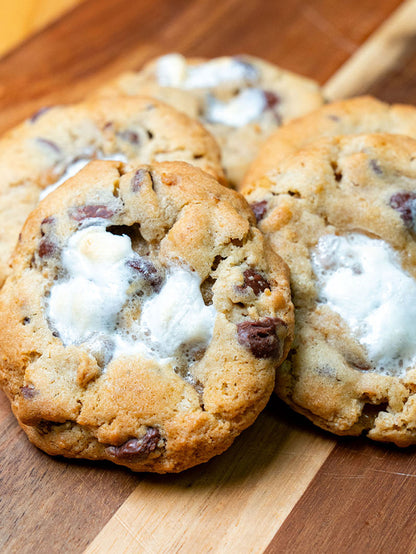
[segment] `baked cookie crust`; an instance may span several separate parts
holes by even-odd
[[[282,162],[277,170],[261,180],[245,194],[257,215],[259,226],[290,267],[296,324],[294,345],[287,359],[277,373],[276,392],[285,402],[319,426],[339,435],[357,435],[364,433],[373,439],[403,446],[416,443],[416,330],[413,315],[413,294],[416,290],[416,218],[416,140],[398,135],[375,134],[345,136],[320,140]]]
[[[287,266],[274,252],[255,225],[254,215],[241,195],[218,184],[213,177],[186,163],[174,162],[137,166],[131,171],[120,162],[94,161],[44,199],[30,215],[22,232],[12,260],[12,271],[0,294],[0,382],[11,401],[13,411],[31,441],[47,453],[77,458],[106,459],[137,471],[176,472],[205,461],[227,449],[237,435],[255,420],[273,391],[276,366],[284,360],[293,337],[293,315]]]
[[[261,59],[246,55],[210,59],[186,58],[178,54],[169,54],[148,62],[141,71],[124,73],[101,90],[99,94],[111,96],[143,94],[156,97],[192,117],[198,118],[215,137],[221,148],[224,168],[227,177],[233,186],[238,186],[264,140],[273,130],[295,117],[299,117],[321,106],[323,102],[323,95],[317,83],[309,79],[278,67]]]
[[[126,162],[147,163],[178,160],[188,162],[206,171],[219,179],[223,179],[219,149],[215,141],[200,124],[157,100],[143,97],[112,99],[98,99],[75,105],[44,108],[0,139],[0,213],[3,223],[0,239],[0,286],[8,273],[8,261],[26,217],[46,193],[75,173],[92,158],[114,159]]]

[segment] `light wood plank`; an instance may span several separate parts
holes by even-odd
[[[86,554],[100,554],[108,552],[127,553],[180,553],[209,552],[222,553],[263,552],[335,445],[335,440],[315,432],[312,428],[302,429],[279,421],[279,415],[269,409],[262,414],[254,426],[240,437],[229,451],[209,463],[177,476],[158,476],[144,479],[111,519],[86,550]]]
[[[60,16],[72,7],[84,0],[0,0],[0,56],[29,36]]]
[[[325,93],[329,99],[334,100],[364,93],[386,73],[397,65],[403,56],[407,54],[410,43],[416,39],[416,0],[406,0],[396,11],[363,45],[328,81],[325,86]]]

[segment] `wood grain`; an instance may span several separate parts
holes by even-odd
[[[52,21],[82,0],[13,0],[13,2],[2,0],[0,2],[0,56],[8,50],[36,31],[38,31]]]
[[[416,514],[414,499],[416,494],[416,476],[415,447],[403,450],[390,446],[377,445],[363,439],[338,439],[338,445],[328,458],[304,495],[274,538],[267,550],[267,554],[278,553],[308,554],[312,552],[335,552],[339,554],[361,552],[368,554],[385,552],[407,553],[416,551],[416,527],[414,523]]]
[[[392,71],[397,71],[397,68],[407,61],[415,51],[416,43],[416,0],[407,0],[362,46],[325,85],[325,91],[328,98],[334,100],[349,96],[362,94],[368,92],[380,79],[384,79]]]
[[[410,517],[396,518],[411,508],[414,497],[413,478],[399,473],[411,474],[411,455],[358,440],[334,440],[274,401],[251,429],[245,432],[226,454],[179,476],[142,476],[109,466],[67,462],[49,458],[30,446],[11,415],[5,397],[0,395],[1,446],[0,552],[81,552],[89,543],[88,552],[264,551],[268,544],[273,552],[316,551],[363,551],[382,551],[380,533],[388,538],[382,546],[386,552],[413,544],[414,532],[406,533],[402,522],[411,523]],[[212,56],[228,53],[249,52],[324,82],[358,49],[401,2],[397,0],[353,0],[343,4],[325,0],[283,2],[226,0],[222,2],[169,0],[89,0],[0,60],[0,130],[6,129],[43,105],[78,99],[120,71],[137,67],[154,55],[173,50],[195,55]],[[414,76],[406,73],[406,67],[415,68],[413,58],[401,67],[399,74],[384,78],[391,68],[382,66],[377,78],[385,90],[403,87],[408,98],[415,90]],[[362,523],[365,512],[360,503],[372,510],[369,526]],[[357,88],[362,80],[349,73]],[[366,473],[362,485],[355,475]],[[412,56],[412,47],[406,47],[407,56]],[[378,497],[384,505],[377,509]],[[359,526],[354,514],[359,510]]]
[[[400,4],[400,0],[379,0],[375,9],[373,0],[351,0],[343,5],[327,0],[294,0],[290,2],[271,2],[267,0],[226,0],[214,3],[209,0],[190,2],[183,0],[142,0],[136,3],[129,0],[87,0],[63,18],[7,56],[0,63],[0,132],[28,116],[43,105],[79,100],[94,88],[123,70],[137,68],[152,57],[172,50],[198,56],[209,56],[246,52],[263,57],[282,66],[325,82],[395,8]]]
[[[199,552],[225,552],[230,553],[263,552],[334,446],[334,439],[318,433],[276,402],[272,402],[254,425],[240,437],[226,453],[212,461],[178,476],[149,477],[143,480],[85,552],[91,554],[110,552],[127,553],[139,550],[153,553],[174,552],[195,553],[197,535],[197,547]]]
[[[70,552],[81,552],[98,533],[115,511],[135,488],[141,477],[108,464],[94,464],[87,462],[71,462],[57,458],[53,459],[35,448],[29,443],[10,412],[3,403],[0,413],[2,433],[0,437],[0,522],[0,552],[37,553],[60,553],[65,545],[71,545]]]

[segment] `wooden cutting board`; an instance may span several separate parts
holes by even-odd
[[[416,448],[401,450],[393,446],[375,444],[363,438],[336,438],[317,429],[274,398],[252,428],[246,431],[225,454],[180,475],[161,476],[136,474],[108,464],[50,458],[29,444],[12,416],[5,396],[0,394],[0,552],[36,553],[71,552],[220,552],[367,553],[416,551],[415,503],[416,487]],[[297,0],[281,2],[266,0],[225,0],[215,3],[208,0],[88,0],[0,60],[0,130],[6,129],[44,105],[76,100],[121,71],[139,67],[149,58],[172,50],[203,57],[244,52],[259,56],[325,83],[329,98],[369,91],[386,100],[416,103],[416,0],[352,0],[342,3],[329,0]]]

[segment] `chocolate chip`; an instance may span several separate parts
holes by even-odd
[[[152,140],[154,138],[154,134],[149,130],[147,130],[147,135],[149,140]]]
[[[118,135],[121,139],[136,145],[140,143],[140,139],[139,135],[135,132],[130,130],[126,130],[119,132]]]
[[[398,211],[405,225],[410,228],[413,226],[414,218],[414,214],[416,210],[416,193],[412,192],[402,191],[404,192],[399,192],[391,196],[389,203],[390,206],[397,211]]]
[[[41,225],[45,225],[54,223],[55,222],[55,218],[53,216],[49,216],[47,217],[46,217],[42,220]]]
[[[71,209],[70,214],[71,218],[75,220],[80,222],[86,219],[93,218],[110,219],[116,212],[105,205],[87,205],[85,206],[81,206]]]
[[[50,110],[52,106],[46,106],[42,107],[33,114],[29,119],[30,123],[34,123],[37,120],[46,112]]]
[[[151,184],[153,184],[153,183],[150,172],[146,169],[142,168],[137,170],[132,179],[132,190],[133,192],[137,192],[145,183],[146,181],[149,185],[149,179]]]
[[[55,423],[46,420],[42,420],[37,424],[36,429],[40,435],[46,435],[51,432],[53,424]]]
[[[264,90],[263,92],[266,102],[266,109],[274,109],[277,105],[281,103],[281,98],[275,93],[271,91]]]
[[[156,291],[160,290],[162,283],[162,278],[154,264],[149,260],[142,257],[138,257],[127,261],[127,265],[133,269],[139,272],[143,279],[145,279]]]
[[[31,322],[31,318],[27,316],[25,317],[24,317],[23,321],[23,325],[26,325],[30,323]]]
[[[21,395],[27,400],[32,400],[38,393],[33,384],[29,384],[21,387],[20,388]]]
[[[378,175],[382,175],[383,173],[383,171],[377,160],[373,159],[371,159],[369,163],[372,170]]]
[[[245,321],[237,324],[238,342],[243,346],[249,349],[256,358],[267,358],[275,355],[279,358],[281,351],[281,340],[278,334],[278,327],[286,329],[286,324],[279,318],[268,317],[261,320],[255,321]]]
[[[47,233],[49,229],[48,226],[53,224],[54,222],[55,224],[55,218],[52,216],[48,216],[50,217],[47,217],[42,220],[40,228],[42,238]]]
[[[245,293],[248,287],[252,289],[255,295],[258,295],[268,288],[270,288],[269,283],[265,280],[263,276],[253,269],[248,269],[243,272],[244,281],[243,285],[240,285],[235,288],[242,293]]]
[[[56,249],[56,244],[49,239],[47,238],[43,238],[40,242],[38,250],[38,254],[40,258],[48,257],[55,253]]]
[[[257,202],[250,204],[250,206],[256,218],[257,223],[261,220],[262,220],[265,215],[267,211],[267,202],[268,201],[264,200],[263,201]]]
[[[59,146],[54,142],[47,139],[41,137],[37,137],[36,141],[37,140],[40,143],[47,146],[55,152],[55,153],[60,154],[61,152],[61,150]]]
[[[151,427],[147,429],[145,436],[139,439],[135,438],[130,439],[120,446],[111,446],[106,449],[109,454],[120,459],[128,459],[145,456],[149,454],[155,450],[161,437],[158,429]]]

